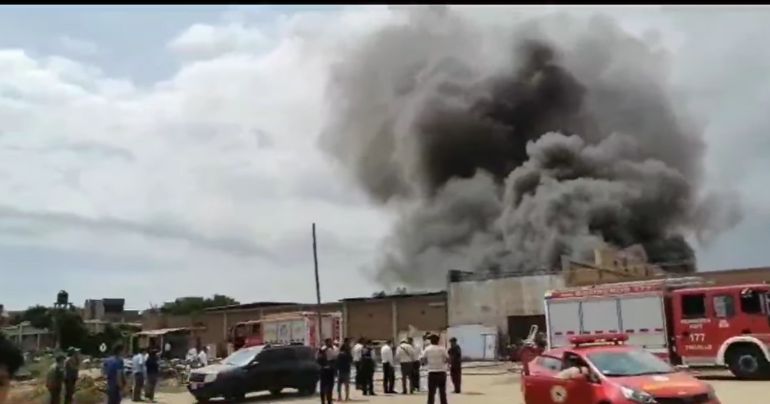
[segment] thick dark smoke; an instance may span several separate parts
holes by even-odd
[[[548,23],[531,22],[514,27],[511,35],[489,34],[448,11],[421,10],[372,35],[336,65],[329,92],[334,115],[321,137],[322,147],[339,160],[374,199],[399,211],[399,217],[376,265],[381,282],[426,286],[444,283],[447,269],[456,268],[484,271],[526,271],[558,267],[561,254],[585,259],[597,247],[608,244],[620,247],[641,243],[654,262],[694,261],[694,254],[684,235],[715,232],[734,221],[735,215],[717,223],[710,220],[721,204],[711,196],[704,205],[700,189],[704,145],[699,134],[683,120],[667,94],[664,56],[623,31],[607,18],[594,18],[585,24],[560,17],[559,24],[571,27],[570,35],[559,36],[549,32]]]

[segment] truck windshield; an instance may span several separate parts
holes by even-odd
[[[666,374],[675,372],[672,367],[657,357],[644,350],[629,350],[627,351],[616,351],[600,352],[589,354],[588,358],[601,373],[608,377],[617,377],[636,376],[654,374]]]
[[[261,351],[262,347],[257,348],[252,348],[242,349],[233,353],[224,360],[224,364],[234,366],[241,367],[246,365],[250,363]]]

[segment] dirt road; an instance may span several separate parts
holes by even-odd
[[[485,375],[465,375],[464,380],[464,392],[460,395],[449,394],[449,404],[523,404],[520,391],[518,375],[502,372],[490,372]],[[723,404],[751,404],[769,402],[766,397],[770,382],[743,382],[726,380],[724,381],[709,381],[715,388]],[[351,398],[353,403],[365,403],[369,402],[375,404],[395,403],[402,404],[424,404],[426,400],[426,392],[414,395],[381,395],[374,397],[362,397],[359,392],[355,392]],[[315,404],[320,401],[318,397],[306,398],[297,397],[293,393],[289,393],[280,398],[263,395],[250,396],[247,401],[251,403],[270,403]],[[168,394],[160,396],[160,402],[168,404],[189,404],[194,402],[191,395],[184,394]]]

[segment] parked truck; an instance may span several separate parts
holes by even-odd
[[[234,351],[245,347],[266,344],[301,344],[317,348],[317,312],[295,312],[275,315],[268,315],[261,319],[241,322],[234,326],[231,333]],[[341,340],[343,336],[342,317],[340,313],[322,313],[322,337]]]
[[[770,285],[761,283],[721,286],[710,285],[698,277],[679,278],[609,284],[549,291],[545,298],[548,345],[552,348],[568,346],[571,337],[613,333],[628,334],[628,344],[640,346],[675,365],[698,367],[727,367],[736,377],[744,379],[770,378]]]

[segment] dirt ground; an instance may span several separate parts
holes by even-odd
[[[471,371],[463,377],[464,391],[461,395],[449,394],[448,398],[449,404],[524,404],[521,397],[519,381],[520,376],[509,372],[504,369],[499,368],[480,371]],[[766,397],[770,382],[750,382],[729,380],[708,380],[715,388],[723,404],[753,404],[767,401]],[[380,396],[372,397],[364,397],[357,391],[352,393],[351,403],[399,403],[410,404],[425,403],[427,395],[425,392],[413,395],[381,395],[381,385],[375,390]],[[255,403],[269,403],[314,404],[320,401],[318,396],[307,398],[301,398],[288,391],[282,397],[278,398],[260,394],[249,396],[246,402]],[[194,402],[193,397],[186,393],[164,394],[159,397],[159,402],[167,404],[188,404]],[[400,390],[400,379],[397,383],[397,390]]]

